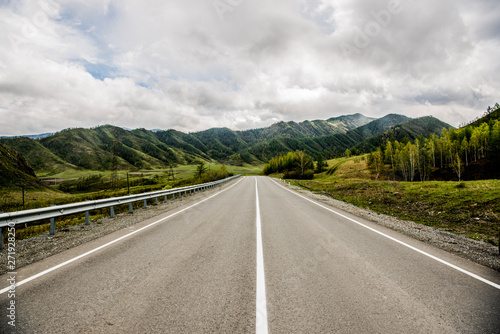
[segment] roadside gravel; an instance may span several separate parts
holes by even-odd
[[[20,268],[71,248],[98,238],[118,230],[175,209],[181,206],[193,203],[209,196],[229,186],[236,181],[232,181],[217,188],[208,190],[185,198],[173,200],[155,206],[151,206],[146,209],[135,210],[133,214],[126,213],[117,215],[114,219],[106,218],[93,222],[89,225],[77,225],[58,230],[54,236],[44,234],[16,242],[16,268]],[[500,272],[500,257],[498,253],[498,248],[486,243],[470,239],[410,221],[401,220],[390,216],[384,215],[343,202],[331,198],[323,194],[314,193],[295,186],[291,186],[285,183],[287,187],[318,201],[372,221],[378,224],[400,232],[406,235],[425,242]],[[0,251],[0,275],[7,272],[7,250]]]

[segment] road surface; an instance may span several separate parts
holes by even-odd
[[[278,181],[263,177],[244,177],[193,206],[189,204],[160,216],[20,269],[17,273],[17,282],[44,273],[15,288],[15,299],[4,292],[0,295],[1,308],[0,333],[288,333],[500,333],[500,274],[496,272],[339,210],[315,202],[289,190]],[[11,300],[15,300],[15,328],[8,324],[8,307]],[[2,275],[0,288],[7,288],[9,275]]]

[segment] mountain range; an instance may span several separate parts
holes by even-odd
[[[27,137],[1,138],[0,143],[3,147],[18,151],[35,172],[50,175],[69,169],[111,170],[114,156],[118,169],[147,169],[162,168],[178,164],[191,164],[201,160],[208,161],[216,161],[229,164],[254,163],[262,163],[279,154],[297,150],[304,150],[315,158],[319,153],[328,158],[340,155],[347,149],[356,149],[360,152],[370,152],[387,138],[403,139],[405,137],[411,139],[431,133],[441,133],[442,129],[452,127],[432,116],[413,119],[397,114],[392,114],[376,119],[358,113],[322,120],[295,122],[279,122],[269,127],[242,131],[234,131],[227,128],[214,128],[199,132],[185,133],[175,130],[149,130],[141,129],[129,130],[109,125],[89,129],[81,128],[68,129],[36,139]]]

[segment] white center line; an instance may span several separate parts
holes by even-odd
[[[330,208],[316,202],[289,189],[282,186],[275,182],[279,186],[284,189],[314,204],[335,214],[353,222],[365,228],[382,236],[402,245],[419,253],[443,264],[447,266],[463,273],[473,278],[489,285],[495,288],[500,290],[500,284],[495,283],[484,278],[459,267],[439,258],[417,248],[397,239],[375,229],[346,216]]]
[[[256,300],[256,334],[268,334],[267,308],[264,267],[263,250],[262,242],[261,223],[259,201],[258,189],[257,184],[257,178],[255,178],[256,182],[255,184],[256,196],[256,207],[257,251],[257,256],[256,260],[257,266]]]

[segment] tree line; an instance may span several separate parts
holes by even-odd
[[[288,153],[279,155],[269,160],[269,161],[264,167],[263,174],[268,175],[275,173],[284,173],[284,179],[312,179],[314,176],[314,172],[322,172],[327,167],[327,163],[321,154],[318,154],[316,166],[315,168],[312,157],[302,150],[297,150],[294,152],[288,152]]]
[[[395,178],[397,174],[406,181],[428,180],[432,171],[441,168],[451,168],[460,181],[464,172],[471,163],[482,159],[497,160],[500,152],[500,121],[496,119],[476,125],[470,125],[457,129],[443,129],[441,135],[430,134],[425,138],[420,136],[413,142],[406,140],[399,142],[395,140],[390,140],[369,155],[368,160],[368,166],[377,179],[383,172],[386,164],[390,165],[390,170]]]

